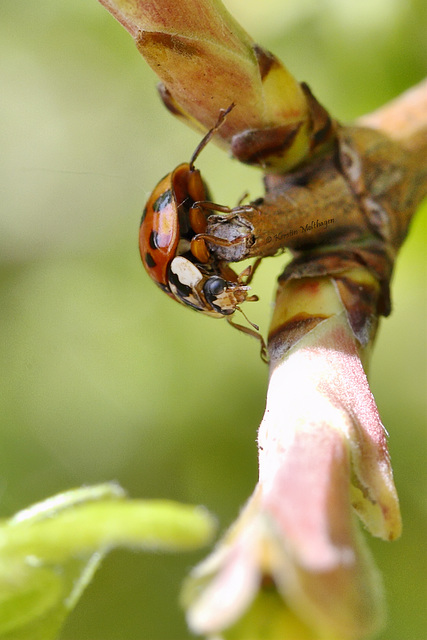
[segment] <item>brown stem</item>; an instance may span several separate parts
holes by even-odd
[[[244,210],[234,218],[224,219],[212,217],[209,222],[209,233],[223,237],[233,237],[239,228],[252,230],[252,240],[224,251],[218,248],[217,253],[223,259],[230,258],[234,261],[260,255],[273,255],[284,247],[298,249],[324,243],[336,242],[340,237],[341,241],[354,238],[354,228],[360,236],[360,228],[366,225],[348,184],[334,164],[333,159],[329,157],[317,161],[301,171],[285,175],[270,175],[265,178],[266,194],[262,202],[256,203],[256,208]],[[339,229],[337,229],[338,217],[340,217]]]
[[[393,258],[405,238],[410,221],[418,205],[427,193],[427,158],[420,161],[419,152],[409,151],[397,142],[377,131],[360,127],[342,127],[338,132],[338,145],[330,154],[292,173],[286,174],[272,174],[265,177],[266,197],[253,203],[253,209],[244,210],[226,219],[212,216],[209,221],[207,233],[231,240],[245,234],[247,242],[231,247],[211,247],[218,257],[227,261],[236,261],[255,256],[269,256],[286,247],[297,251],[330,246],[362,246],[380,243],[384,253]]]

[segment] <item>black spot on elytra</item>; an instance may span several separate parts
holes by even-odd
[[[155,250],[159,248],[157,238],[158,240],[158,235],[156,231],[154,230],[152,230],[149,237],[149,245],[151,249]]]
[[[142,217],[141,216],[140,227],[144,221],[145,218],[147,214],[147,206],[145,206],[143,210]]]
[[[156,212],[158,212],[167,206],[171,203],[173,199],[172,192],[169,188],[159,196],[154,202],[152,206],[153,210]]]
[[[151,254],[147,252],[145,255],[145,261],[148,267],[150,268],[154,268],[157,264]]]

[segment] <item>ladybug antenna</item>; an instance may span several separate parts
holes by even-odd
[[[237,310],[241,313],[248,323],[257,331],[259,331],[259,326],[256,324],[250,321],[246,314],[245,314],[239,306],[237,306],[236,309]]]
[[[192,155],[189,163],[190,171],[194,170],[194,164],[196,160],[200,153],[220,127],[221,127],[230,111],[236,106],[234,102],[226,109],[220,109],[219,116],[215,124],[205,135],[195,150]]]
[[[259,327],[253,323],[249,321],[247,317],[244,313],[240,308],[241,307],[236,307],[236,310],[240,311],[245,318],[253,328],[246,327],[232,321],[232,316],[227,316],[227,320],[231,326],[232,326],[244,333],[252,336],[259,340],[261,349],[260,350],[261,359],[266,363],[270,362],[269,361],[268,351],[265,343],[263,338],[259,332]]]

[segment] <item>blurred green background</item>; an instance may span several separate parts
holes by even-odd
[[[0,476],[1,517],[66,488],[116,479],[135,497],[163,497],[205,505],[219,516],[221,530],[230,523],[253,488],[257,478],[256,429],[263,412],[268,370],[259,359],[257,342],[232,330],[226,323],[202,317],[172,302],[149,281],[140,263],[137,240],[140,212],[155,183],[178,163],[188,160],[200,137],[172,118],[162,107],[155,91],[156,80],[126,32],[95,0],[54,1],[2,0],[0,11],[0,137],[1,383]],[[227,6],[257,41],[274,51],[300,80],[307,81],[318,98],[341,120],[347,121],[377,107],[424,77],[427,69],[427,8],[425,0],[228,0]],[[402,539],[392,544],[370,541],[386,584],[391,619],[380,640],[427,639],[426,490],[426,267],[425,248],[427,209],[419,212],[400,256],[394,278],[392,317],[383,322],[372,364],[371,383],[387,430],[405,526]],[[109,556],[64,630],[62,640],[183,640],[189,637],[176,600],[181,578],[204,553],[175,556],[147,556],[116,551]],[[198,161],[217,201],[233,205],[247,189],[253,199],[261,194],[261,175],[228,159],[211,144]],[[253,284],[263,301],[245,310],[266,331],[275,281],[285,260],[283,256],[264,261]]]

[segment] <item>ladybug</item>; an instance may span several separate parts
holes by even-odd
[[[198,170],[194,166],[195,161],[202,150],[222,124],[234,105],[225,110],[221,110],[217,122],[207,133],[197,147],[188,163],[181,164],[159,182],[150,196],[144,209],[139,232],[139,245],[142,262],[151,279],[170,297],[207,315],[218,318],[226,317],[230,324],[260,340],[262,357],[266,360],[266,348],[257,326],[248,320],[253,329],[234,323],[231,317],[237,309],[242,313],[239,305],[245,301],[257,301],[258,296],[248,296],[249,285],[256,268],[249,267],[239,276],[223,261],[217,259],[210,253],[207,242],[224,246],[228,246],[244,241],[244,236],[231,241],[206,234],[208,217],[212,211],[219,211],[234,215],[246,207],[242,205],[232,209],[211,202],[209,191]]]

